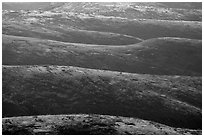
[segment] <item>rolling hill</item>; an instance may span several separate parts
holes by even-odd
[[[105,114],[119,116],[123,116],[140,118],[145,120],[149,120],[175,127],[197,129],[201,129],[202,125],[202,97],[201,92],[202,82],[201,77],[177,76],[163,76],[135,74],[98,70],[64,66],[3,66],[3,91],[2,95],[3,97],[3,117],[34,115],[61,114],[83,113],[86,114]]]
[[[175,2],[177,3],[169,2],[170,3],[164,2],[166,3],[158,2],[123,2],[65,2],[58,2],[60,3],[54,2],[48,2],[38,3],[40,2],[28,3],[24,2],[18,3],[14,3],[10,2],[8,3],[4,2],[2,5],[2,9],[8,11],[12,10],[13,11],[30,10],[28,11],[36,10],[45,11],[62,12],[66,12],[83,13],[91,15],[97,15],[112,16],[123,17],[131,19],[139,18],[141,19],[174,20],[197,21],[202,21],[202,3],[200,2],[185,2],[181,3]]]
[[[95,15],[81,14],[69,12],[59,12],[47,11],[43,12],[37,11],[35,12],[7,12],[3,13],[3,25],[2,32],[3,34],[38,38],[56,40],[66,42],[82,43],[91,44],[99,44],[103,45],[106,44],[111,45],[113,44],[118,45],[122,44],[126,45],[141,42],[140,39],[148,39],[160,37],[177,37],[193,39],[202,39],[202,23],[197,21],[184,21],[166,20],[144,19],[130,19],[113,16]]]
[[[111,45],[126,45],[131,44],[138,43],[142,41],[142,39],[132,36],[123,34],[108,32],[93,31],[89,30],[84,30],[69,28],[64,28],[59,25],[57,27],[55,26],[47,26],[39,24],[35,24],[31,25],[18,23],[11,23],[5,22],[7,23],[3,23],[3,34],[28,37],[36,38],[45,39],[55,40],[65,42],[81,43],[88,44]]]
[[[112,70],[125,72],[138,73],[154,74],[165,75],[183,75],[202,76],[202,44],[200,40],[196,40],[181,38],[175,38],[169,37],[163,38],[159,38],[147,40],[137,44],[129,45],[124,46],[124,45],[113,46],[109,45],[93,45],[74,43],[66,43],[57,41],[37,39],[33,38],[12,36],[7,35],[3,35],[3,42],[2,46],[3,56],[3,61],[2,59],[4,65],[68,65],[89,68],[101,69],[106,70]]]
[[[94,134],[127,135],[154,134],[188,135],[195,134],[202,135],[202,2],[87,2],[2,2],[2,9],[2,130],[2,134],[6,135],[23,134],[31,135]]]

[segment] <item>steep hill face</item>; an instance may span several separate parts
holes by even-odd
[[[202,97],[201,92],[202,82],[201,77],[173,76],[168,76],[144,75],[107,71],[61,66],[3,66],[3,94],[3,117],[19,116],[26,115],[66,114],[77,113],[100,114],[106,114],[120,116],[136,117],[142,119],[149,120],[175,127],[189,128],[196,129],[201,129],[202,125]]]
[[[114,116],[102,115],[94,115],[96,114],[86,115],[78,114],[76,115],[59,115],[33,116],[21,117],[3,118],[3,135],[61,135],[136,135],[134,134],[141,135],[192,135],[192,134],[196,135],[200,135],[203,133],[199,130],[195,130],[176,128],[171,127],[160,124],[155,122],[138,119]]]
[[[202,76],[202,45],[200,40],[195,40],[180,38],[160,38],[148,40],[137,44],[124,46],[92,45],[72,43],[65,43],[57,41],[45,40],[22,37],[3,35],[3,43],[2,47],[3,55],[3,65],[45,65],[43,64],[51,65],[67,65],[99,69],[112,70],[135,73],[157,74],[162,75],[191,75]]]

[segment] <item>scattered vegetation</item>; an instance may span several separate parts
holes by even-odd
[[[3,69],[3,117],[26,115],[66,114],[78,113],[99,114],[104,114],[133,117],[159,122],[170,126],[197,129],[202,127],[202,110],[202,97],[201,92],[202,83],[201,77],[179,76],[164,76],[148,75],[125,73],[97,70],[79,68],[62,66],[4,66]]]
[[[147,135],[153,135],[157,134],[164,135],[170,134],[171,135],[190,135],[192,134],[197,135],[201,135],[201,130],[195,130],[175,128],[170,127],[157,123],[149,121],[138,119],[132,118],[120,117],[105,115],[92,115],[79,114],[75,115],[55,115],[37,116],[37,118],[42,120],[42,122],[36,122],[35,118],[31,116],[23,117],[3,118],[3,135],[25,135],[23,134],[30,135],[136,135],[134,134],[142,135],[146,134]],[[9,127],[11,124],[16,126]],[[12,121],[9,123],[6,121]]]
[[[115,3],[91,3],[87,2],[55,3],[46,2],[40,3],[4,3],[2,5],[2,70],[2,99],[3,123],[2,134],[7,135],[48,135],[63,134],[68,135],[72,134],[83,135],[123,135],[158,134],[162,135],[169,134],[201,134],[202,122],[202,3],[193,2],[171,3],[153,2],[143,3],[139,2]]]

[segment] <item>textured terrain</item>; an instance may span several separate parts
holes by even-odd
[[[179,75],[202,76],[202,44],[201,40],[196,40],[183,38],[167,37],[151,39],[142,42],[137,44],[112,46],[110,45],[93,45],[74,43],[66,43],[57,41],[37,39],[33,38],[11,36],[7,35],[3,35],[3,49],[2,47],[3,54],[3,64],[8,65],[61,65],[76,66],[80,67],[100,69],[105,70],[110,70],[135,73],[151,74],[168,75]]]
[[[122,117],[115,116],[101,115],[97,115],[93,114],[89,115],[79,114],[74,115],[57,115],[35,116],[20,117],[4,118],[3,121],[3,135],[61,135],[117,135],[136,135],[134,134],[141,135],[200,135],[202,130],[192,130],[188,129],[174,128],[167,126],[154,122],[139,119]]]
[[[145,134],[149,135],[154,134],[185,134],[202,134],[202,35],[202,2],[196,2],[125,2],[62,2],[58,3],[48,2],[39,3],[11,2],[2,2],[2,98],[3,134],[95,134]]]
[[[162,123],[168,125],[178,127],[192,128],[196,129],[202,127],[201,114],[202,116],[202,97],[201,92],[202,82],[201,77],[175,76],[166,76],[146,75],[136,74],[97,70],[73,67],[59,66],[3,66],[3,117],[11,116],[32,115],[58,114],[81,113],[88,113],[116,115],[132,117],[137,117]]]

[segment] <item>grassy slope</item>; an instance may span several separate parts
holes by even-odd
[[[141,18],[146,19],[155,19],[160,20],[158,19],[169,20],[180,20],[197,21],[201,21],[202,17],[202,12],[200,7],[203,5],[200,3],[197,4],[193,3],[175,3],[171,5],[172,4],[166,3],[159,3],[151,2],[153,3],[142,2],[122,3],[116,3],[118,2],[112,3],[108,2],[107,4],[106,2],[100,3],[85,3],[81,2],[83,3],[66,3],[60,7],[55,8],[52,10],[57,11],[64,11],[69,12],[69,11],[77,13],[83,13],[90,14],[94,13],[96,15],[115,16],[119,17],[123,17],[131,19]]]
[[[46,22],[34,23],[24,22],[19,13],[15,13],[3,14],[3,34],[29,37],[27,38],[3,35],[3,64],[10,65],[25,65],[29,64],[34,65],[38,64],[73,65],[83,67],[109,70],[166,75],[186,75],[201,76],[202,72],[202,54],[201,41],[191,39],[202,39],[202,27],[201,22],[196,22],[201,20],[201,14],[200,10],[192,10],[200,5],[187,5],[188,9],[175,9],[185,4],[172,5],[167,3],[162,3],[164,6],[176,8],[171,10],[176,14],[160,13],[153,11],[144,14],[130,8],[125,9],[125,13],[112,11],[107,13],[102,11],[100,15],[110,16],[127,17],[128,19],[113,18],[98,16],[87,18],[75,17],[63,18],[62,16],[42,17],[35,17],[40,20],[48,19]],[[166,124],[171,126],[201,129],[202,125],[201,110],[202,106],[201,89],[201,77],[171,76],[155,76],[131,74],[121,74],[118,72],[91,70],[77,68],[45,66],[45,67],[36,66],[32,67],[26,66],[19,67],[3,66],[3,117],[11,116],[49,114],[92,113],[118,115],[141,118],[155,121]],[[167,127],[154,127],[150,130],[145,128],[129,131],[129,125],[125,123],[126,130],[119,134],[168,134],[176,133],[181,134],[198,132],[182,130],[173,131]],[[12,121],[4,119],[6,126],[9,126],[9,130],[15,128],[15,125],[10,125]],[[22,5],[12,6],[2,4],[5,8],[21,9]],[[30,134],[31,127],[27,132],[28,127],[24,128],[25,120],[20,127],[20,133],[23,126],[25,133]],[[126,45],[141,42],[139,38],[146,39],[151,39],[134,45]],[[47,7],[48,10],[59,6],[55,4]],[[57,41],[84,43],[86,44],[63,43]],[[167,38],[165,39],[156,37],[183,37],[181,38]],[[34,4],[28,9],[37,9]],[[168,20],[181,20],[190,20],[188,21],[170,21]],[[144,124],[152,127],[152,122]],[[90,132],[86,130],[83,134],[88,133],[95,132],[95,130]],[[37,134],[43,132],[43,130],[36,130]],[[47,115],[39,118],[46,120]],[[49,39],[58,41],[41,40],[39,39]],[[134,18],[149,18],[146,20]],[[46,7],[46,3],[43,4],[42,8]],[[182,16],[178,17],[176,11]],[[24,15],[25,19],[31,17]],[[99,44],[97,45],[85,45],[87,44]],[[78,9],[85,10],[79,6]],[[89,8],[87,12],[92,12]],[[105,130],[110,128],[105,126]],[[168,19],[163,21],[159,19]],[[33,117],[32,121],[37,119]],[[131,126],[136,123],[132,122]],[[23,5],[26,10],[28,8]],[[66,28],[67,24],[70,28]],[[92,130],[92,126],[88,127]],[[67,127],[59,127],[63,129]],[[100,128],[97,132],[101,132]],[[54,118],[59,116],[55,116],[50,119]],[[36,123],[41,122],[41,119]]]
[[[75,115],[59,115],[33,116],[21,117],[3,118],[3,135],[20,135],[24,134],[29,135],[68,135],[156,135],[154,134],[163,135],[183,135],[198,134],[198,135],[202,134],[202,130],[193,130],[177,128],[174,128],[160,124],[155,122],[138,119],[132,118],[120,117],[104,115],[90,115],[79,114]]]
[[[201,87],[201,77],[175,76],[169,76],[143,75],[108,71],[96,70],[72,67],[60,66],[3,66],[3,94],[3,117],[13,116],[30,115],[60,114],[81,113],[119,115],[121,116],[136,117],[143,119],[150,120],[172,126],[197,129],[202,127],[202,115],[201,108],[202,104]]]
[[[62,5],[64,3],[60,4],[62,3],[53,3],[53,4],[49,2],[3,2],[2,5],[2,9],[5,10],[12,10],[16,11],[25,10],[36,10],[40,9],[45,10],[52,9],[53,7],[57,7]]]
[[[3,13],[3,29],[2,27],[3,34],[21,36],[25,36],[45,39],[49,39],[67,42],[72,42],[92,44],[102,44],[114,45],[131,44],[140,42],[139,38],[143,39],[147,39],[161,37],[177,37],[195,39],[202,39],[202,23],[198,21],[187,21],[163,20],[163,18],[157,20],[149,18],[140,19],[136,18],[130,19],[126,18],[126,14],[124,18],[120,18],[120,10],[112,15],[103,15],[102,13],[98,13],[87,17],[76,13],[74,9],[79,10],[83,13],[87,13],[85,11],[90,9],[89,7],[99,6],[99,9],[103,7],[109,8],[103,12],[109,14],[110,7],[105,5],[103,6],[98,3],[93,5],[89,3],[85,9],[84,7],[85,3],[75,4],[71,3],[67,4],[71,11],[74,10],[74,16],[66,10],[67,6],[65,4],[65,9],[61,11],[61,10],[51,11],[48,15],[45,13],[36,13],[6,12]],[[127,12],[133,14],[139,13],[135,10]],[[149,16],[153,16],[153,11],[148,11]],[[35,21],[29,21],[29,19],[35,19]],[[93,8],[95,14],[96,10],[97,12],[96,8]],[[60,11],[60,13],[54,13]]]
[[[4,22],[3,25],[3,34],[13,35],[18,36],[30,37],[43,39],[47,39],[60,41],[64,42],[83,43],[90,44],[109,45],[124,45],[136,43],[141,42],[142,40],[138,38],[131,36],[115,33],[105,32],[95,31],[81,30],[75,29],[61,28],[60,27],[56,25],[52,26],[47,25],[49,26],[44,25],[36,24],[31,25],[19,23],[12,23]]]
[[[55,41],[37,39],[22,37],[3,35],[3,42],[2,46],[3,62],[4,65],[42,65],[46,64],[51,65],[69,65],[90,68],[121,71],[135,73],[159,74],[160,75],[197,75],[201,76],[202,72],[202,45],[200,40],[196,40],[177,38],[163,38],[151,39],[138,44],[131,45],[125,46],[92,45],[72,43],[66,43]]]
[[[2,5],[2,9],[5,10],[13,10],[17,11],[24,10],[37,10],[40,8],[41,10],[69,12],[82,13],[91,14],[93,13],[98,15],[113,16],[124,17],[132,19],[138,18],[151,19],[155,19],[176,20],[201,21],[202,21],[202,4],[200,3],[191,3],[187,2],[179,3],[171,3],[173,2],[168,3],[164,2],[165,3],[155,3],[157,2],[149,3],[140,2],[128,3],[112,3],[108,2],[108,3],[103,2],[97,3],[80,2],[62,3],[48,3],[50,2],[44,3],[36,3],[38,2],[32,3],[14,3],[12,2],[8,3],[4,2]]]
[[[160,2],[160,3],[169,8],[173,8],[186,9],[202,9],[202,3],[198,2],[183,2],[185,3],[179,2]]]
[[[177,37],[195,39],[202,39],[202,24],[201,22],[193,21],[180,21],[162,20],[146,19],[148,20],[139,19],[131,20],[123,19],[119,19],[111,18],[113,19],[101,18],[90,18],[88,19],[83,19],[83,25],[88,30],[94,30],[108,32],[112,32],[129,35],[141,38],[142,39],[147,39],[161,37]],[[82,24],[78,23],[78,26],[82,25]]]
[[[21,36],[29,36],[39,38],[43,38],[62,41],[71,42],[103,44],[109,44],[109,45],[113,44],[117,45],[118,44],[126,44],[135,43],[139,42],[138,38],[145,39],[155,38],[160,37],[177,37],[195,39],[202,39],[202,23],[194,21],[179,21],[157,20],[152,19],[148,20],[140,20],[138,19],[134,20],[115,18],[94,17],[88,18],[69,17],[70,19],[63,18],[59,15],[55,16],[47,17],[34,17],[40,20],[45,20],[45,22],[42,21],[41,23],[37,22],[30,25],[23,23],[20,16],[20,20],[18,22],[18,17],[10,18],[16,22],[10,21],[6,19],[3,22],[3,29],[2,27],[3,34]],[[72,30],[68,29],[66,26],[80,29]],[[110,32],[120,34],[122,35],[111,35]],[[22,18],[33,18],[26,15]],[[12,15],[3,15],[5,18]],[[60,27],[60,25],[64,25],[65,27]],[[132,36],[133,37],[128,37],[124,35]],[[46,32],[41,28],[45,28]],[[79,30],[87,30],[85,31],[79,31]],[[94,34],[94,38],[92,35],[89,34]],[[105,31],[107,33],[101,33]],[[50,20],[51,17],[52,23]]]

